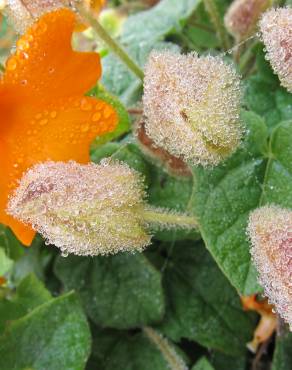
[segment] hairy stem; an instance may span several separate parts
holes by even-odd
[[[121,60],[137,77],[143,81],[144,77],[144,73],[141,69],[136,63],[128,54],[108,33],[102,26],[83,6],[79,4],[77,7],[79,12],[95,31],[100,38],[100,39],[104,41],[108,46]]]
[[[149,339],[158,349],[162,354],[167,363],[168,363],[169,369],[174,370],[187,370],[187,367],[182,358],[180,358],[172,347],[167,340],[162,337],[158,332],[153,329],[149,327],[144,327],[143,330],[144,333]]]
[[[229,38],[223,23],[220,17],[220,15],[216,4],[214,0],[204,0],[204,2],[205,8],[208,13],[215,28],[219,39],[223,48],[227,51],[230,47]]]
[[[197,228],[198,226],[197,220],[194,217],[182,214],[176,213],[172,213],[167,210],[158,209],[153,207],[145,207],[141,212],[143,218],[147,223],[154,224],[159,224],[166,227],[173,227],[177,226],[181,228],[190,229]]]

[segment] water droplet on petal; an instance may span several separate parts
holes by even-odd
[[[12,71],[16,69],[17,65],[17,60],[13,57],[11,58],[9,58],[6,63],[6,66],[7,70]]]
[[[101,113],[97,112],[95,113],[94,113],[92,117],[92,121],[95,122],[99,121],[101,117]]]
[[[86,98],[85,98],[81,100],[81,105],[80,103],[81,110],[85,111],[89,111],[92,110],[92,105],[90,104]]]
[[[38,123],[42,126],[46,125],[48,123],[48,119],[44,119],[42,120]]]

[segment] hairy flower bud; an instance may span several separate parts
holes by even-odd
[[[292,211],[275,206],[266,206],[253,211],[250,216],[248,227],[248,231],[252,244],[251,253],[259,274],[259,279],[265,290],[265,293],[280,315],[284,319],[288,322],[292,331]]]
[[[124,164],[105,161],[98,165],[93,164],[81,165],[76,163],[48,162],[34,166],[24,175],[17,190],[10,200],[7,211],[12,215],[25,223],[30,225],[44,236],[49,244],[53,244],[60,248],[63,254],[73,253],[79,255],[92,255],[116,253],[120,251],[140,251],[150,243],[150,236],[145,230],[141,213],[144,207],[144,191],[141,176]]]
[[[224,18],[224,22],[226,27],[229,32],[238,42],[252,35],[257,26],[258,21],[262,13],[272,5],[272,0],[234,0],[230,6]]]
[[[7,15],[14,27],[17,32],[21,33],[21,34],[25,32],[27,28],[31,26],[35,19],[39,17],[43,14],[47,12],[52,11],[60,7],[64,7],[68,4],[68,0],[6,0],[6,6],[4,10],[5,14]]]
[[[290,92],[292,92],[292,18],[292,8],[287,7],[283,8],[271,9],[264,14],[260,22],[260,28],[262,36],[267,52],[267,59],[269,60],[274,71],[278,76],[283,86]]]
[[[240,107],[240,81],[232,67],[226,64],[218,57],[207,56],[199,58],[197,54],[181,55],[165,51],[161,52],[153,51],[146,66],[143,103],[144,103],[145,129],[147,134],[157,146],[165,149],[171,154],[192,164],[215,165],[230,155],[239,145],[242,133],[239,117]]]
[[[25,32],[27,28],[33,24],[35,20],[45,13],[55,10],[59,8],[66,7],[75,10],[75,5],[80,4],[86,8],[92,11],[99,12],[105,3],[105,0],[6,0],[5,9],[4,8],[5,13],[13,24],[17,32],[21,33],[21,34]],[[79,24],[76,24],[76,30],[80,31],[85,29],[83,23]],[[81,18],[79,20],[81,23]]]

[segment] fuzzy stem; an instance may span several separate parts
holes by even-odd
[[[228,36],[226,30],[222,21],[221,22],[220,14],[219,14],[217,6],[214,0],[204,0],[204,2],[205,8],[208,13],[215,28],[219,39],[223,48],[227,51],[230,47]]]
[[[173,226],[177,226],[183,228],[190,229],[197,228],[198,226],[197,220],[194,217],[182,214],[176,213],[171,213],[167,210],[163,210],[152,207],[148,207],[141,210],[141,214],[145,222],[152,224],[157,224],[164,225],[169,227]]]
[[[127,66],[137,77],[143,81],[144,77],[144,73],[143,72],[133,59],[131,59],[127,52],[113,39],[96,19],[81,5],[77,5],[78,10],[79,12],[91,26],[96,32],[100,39],[104,41],[108,46]]]
[[[169,369],[174,370],[187,370],[187,367],[182,358],[179,357],[175,351],[174,348],[172,348],[167,340],[163,338],[160,334],[153,329],[149,327],[145,327],[144,326],[143,331],[150,341],[155,344],[155,345],[159,350],[162,354],[167,363],[168,363]]]
[[[239,64],[239,68],[241,73],[242,73],[243,75],[246,70],[246,68],[251,61],[254,56],[254,50],[257,45],[258,45],[258,41],[255,41],[250,45],[242,55]]]

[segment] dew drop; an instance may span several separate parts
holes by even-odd
[[[41,126],[45,126],[48,122],[48,119],[44,119],[39,122],[39,123]]]
[[[99,121],[101,117],[101,113],[97,112],[95,113],[94,113],[92,117],[92,121],[95,122]]]
[[[14,58],[9,58],[6,63],[6,66],[7,70],[12,71],[16,69],[17,65],[17,60]]]
[[[25,50],[29,48],[30,46],[29,42],[23,38],[19,40],[18,39],[17,45],[18,49],[23,50]]]
[[[84,124],[81,128],[81,132],[86,133],[84,132],[88,132],[89,128],[89,125],[88,124]]]
[[[87,98],[86,100],[85,98],[81,100],[81,105],[80,103],[81,110],[85,111],[89,111],[92,110],[92,106],[87,100]]]
[[[104,110],[104,116],[106,119],[109,118],[112,112],[110,108],[107,106],[106,106]]]

